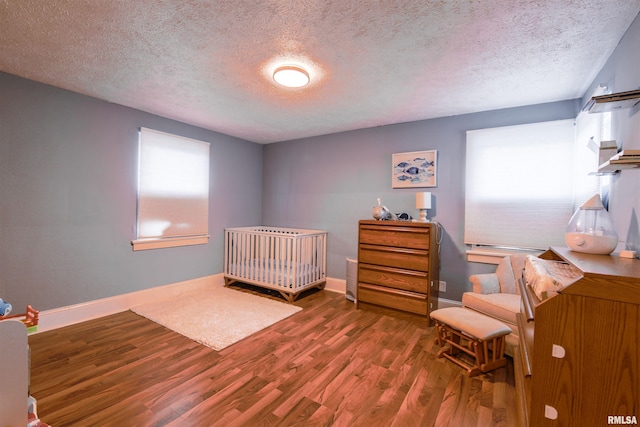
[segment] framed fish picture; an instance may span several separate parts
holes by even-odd
[[[437,150],[424,151],[400,153],[396,153],[392,155],[392,188],[436,187],[437,183]]]

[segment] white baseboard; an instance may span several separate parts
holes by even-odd
[[[329,291],[335,292],[337,293],[346,294],[346,280],[342,279],[330,278],[328,277],[326,281],[325,289]]]
[[[153,302],[174,297],[186,292],[213,286],[224,286],[224,278],[222,273],[148,289],[64,307],[48,310],[44,310],[39,313],[38,329],[35,333],[42,332],[125,311],[140,304]],[[342,294],[346,294],[346,280],[333,278],[327,278],[325,290]],[[462,302],[440,298],[438,298],[438,308],[453,307],[460,307]]]
[[[224,285],[223,273],[218,274],[134,292],[59,308],[48,310],[44,310],[39,313],[38,332],[43,332],[81,322],[125,311],[140,304],[153,302],[177,296],[185,292],[217,285]]]

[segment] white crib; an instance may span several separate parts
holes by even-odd
[[[279,291],[288,302],[293,302],[301,292],[314,287],[324,288],[326,281],[326,231],[256,226],[254,227],[225,228],[224,278],[226,287],[235,282],[245,283]]]

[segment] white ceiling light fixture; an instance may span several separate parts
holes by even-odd
[[[286,65],[276,68],[273,74],[273,79],[279,84],[286,87],[297,88],[306,86],[311,81],[308,72],[302,67],[294,65]]]

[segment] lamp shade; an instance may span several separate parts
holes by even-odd
[[[431,192],[418,192],[420,193],[416,193],[416,209],[431,209]]]

